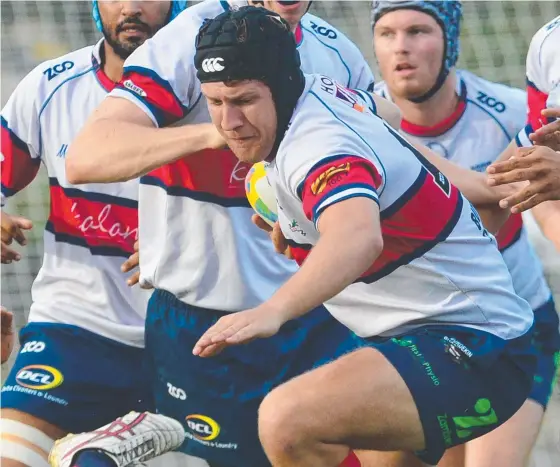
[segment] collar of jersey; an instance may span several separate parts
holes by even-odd
[[[453,113],[441,121],[432,126],[425,126],[414,124],[403,119],[401,123],[401,127],[403,131],[411,135],[421,137],[434,137],[442,135],[451,129],[461,118],[466,110],[467,90],[464,80],[460,79],[459,88],[459,100],[456,108]]]
[[[297,47],[299,47],[301,44],[303,40],[303,31],[302,27],[300,23],[299,22],[294,32],[294,34],[296,42]]]
[[[102,38],[94,47],[92,53],[92,65],[97,79],[99,83],[107,92],[111,92],[115,88],[116,84],[106,75],[101,66],[101,49],[103,42]]]

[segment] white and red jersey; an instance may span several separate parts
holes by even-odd
[[[560,108],[560,51],[558,47],[560,43],[560,15],[539,30],[532,39],[528,52],[526,64],[527,82],[527,101],[528,107],[527,112],[526,125],[517,135],[516,142],[519,147],[526,147],[534,145],[528,136],[542,126],[547,123],[540,112],[547,108]]]
[[[421,143],[447,159],[463,167],[482,172],[499,157],[502,152],[525,124],[526,112],[526,96],[524,91],[486,80],[464,70],[457,70],[457,93],[461,99],[455,113],[442,122],[431,127],[416,125],[403,120],[401,127],[408,139]],[[520,214],[513,214],[496,236],[500,250],[512,276],[515,291],[535,309],[539,307],[549,300],[551,293],[546,281],[540,261],[530,242]],[[382,82],[375,87],[376,92],[385,97],[390,97],[386,84]]]
[[[76,325],[98,334],[132,346],[144,346],[144,319],[149,293],[138,288],[129,288],[119,266],[133,251],[133,245],[138,235],[137,201],[138,180],[111,184],[89,184],[74,186],[68,183],[65,172],[65,155],[67,149],[90,115],[99,105],[114,85],[99,67],[101,42],[41,64],[22,80],[2,110],[1,166],[2,196],[8,197],[26,187],[36,175],[41,161],[45,166],[49,177],[50,199],[50,211],[44,234],[44,256],[42,266],[32,286],[32,303],[29,316],[29,322],[49,322]],[[91,157],[95,157],[94,147]]]
[[[267,299],[295,270],[296,265],[274,252],[269,237],[253,225],[250,219],[253,213],[245,196],[244,179],[249,167],[239,162],[229,150],[207,150],[156,170],[141,178],[140,196],[139,200],[141,281],[170,292],[186,303],[204,308],[233,312],[253,307]],[[157,126],[181,125],[211,121],[205,100],[201,94],[194,66],[195,38],[204,19],[214,17],[233,6],[226,2],[208,0],[189,8],[132,54],[126,62],[122,82],[110,95],[130,100],[146,112]],[[303,21],[300,30],[300,49],[309,47],[312,51],[303,54],[303,67],[318,68],[323,65],[325,73],[333,71],[343,82],[370,83],[363,56],[359,64],[356,57],[359,52],[343,35],[312,16],[309,23]],[[326,29],[337,36],[330,38],[321,36]],[[230,2],[241,6],[247,2]],[[335,44],[345,44],[337,50]]]
[[[275,160],[269,165],[270,178],[276,189],[280,225],[298,263],[302,263],[319,239],[316,223],[323,211],[335,203],[357,196],[370,198],[379,204],[384,247],[380,256],[360,278],[324,305],[333,315],[360,336],[395,335],[418,326],[437,324],[456,324],[481,329],[505,339],[512,339],[525,333],[532,325],[533,315],[528,304],[515,294],[509,273],[492,236],[483,227],[476,211],[454,186],[401,136],[375,115],[373,100],[367,93],[354,93],[324,76],[307,74],[305,91],[299,101]]]

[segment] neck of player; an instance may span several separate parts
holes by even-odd
[[[420,103],[416,103],[401,97],[392,96],[394,103],[398,106],[401,111],[403,119],[413,124],[421,126],[430,127],[434,126],[451,116],[456,109],[459,102],[459,97],[456,92],[457,80],[455,72],[451,71],[442,86],[432,97],[425,101]]]
[[[101,52],[102,65],[103,71],[111,81],[117,83],[121,80],[123,71],[124,61],[121,57],[117,55],[109,44],[104,40],[102,47]]]

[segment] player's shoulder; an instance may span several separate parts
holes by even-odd
[[[475,105],[502,122],[506,122],[512,120],[516,125],[524,120],[526,112],[526,93],[524,90],[488,80],[466,70],[458,70],[458,76],[460,80],[466,87],[468,103]]]
[[[91,45],[68,53],[64,55],[42,62],[26,75],[14,92],[27,95],[26,99],[34,99],[39,105],[59,89],[66,83],[72,80],[86,75],[94,69],[94,65],[92,61],[92,54],[95,46]]]
[[[538,56],[542,51],[543,45],[548,44],[557,46],[558,42],[560,39],[560,16],[558,16],[543,26],[536,32],[531,41],[529,49],[529,54],[534,54]]]
[[[301,19],[301,25],[306,34],[310,34],[325,46],[337,50],[343,56],[345,60],[353,60],[358,61],[365,60],[359,48],[347,36],[334,26],[323,19],[307,12]]]

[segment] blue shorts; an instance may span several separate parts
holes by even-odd
[[[226,313],[186,305],[167,292],[156,290],[150,299],[146,324],[146,348],[157,370],[155,389],[156,405],[159,412],[181,421],[185,427],[188,438],[181,449],[185,453],[202,458],[222,467],[261,467],[269,465],[258,438],[257,413],[261,401],[274,387],[297,375],[336,358],[367,343],[338,322],[323,308],[316,309],[302,318],[286,323],[277,335],[268,339],[260,339],[246,345],[228,348],[216,357],[205,359],[191,355],[194,345],[203,333]]]
[[[560,363],[560,342],[559,319],[553,298],[540,307],[534,310],[535,320],[533,339],[533,345],[537,354],[537,365],[532,389],[528,397],[546,408],[556,381],[556,376]]]
[[[532,330],[517,339],[506,341],[492,334],[466,327],[465,326],[425,326],[405,335],[390,339],[372,338],[368,339],[370,346],[380,351],[395,368],[408,386],[417,407],[424,432],[426,448],[417,454],[420,459],[430,465],[436,465],[446,449],[483,435],[505,422],[520,408],[529,395],[537,359],[531,346]]]
[[[21,348],[2,390],[2,408],[16,409],[44,420],[68,432],[79,432],[95,430],[132,410],[142,411],[155,409],[151,392],[151,375],[144,364],[145,353],[143,349],[128,346],[100,336],[75,326],[34,322],[22,328],[19,337]]]

